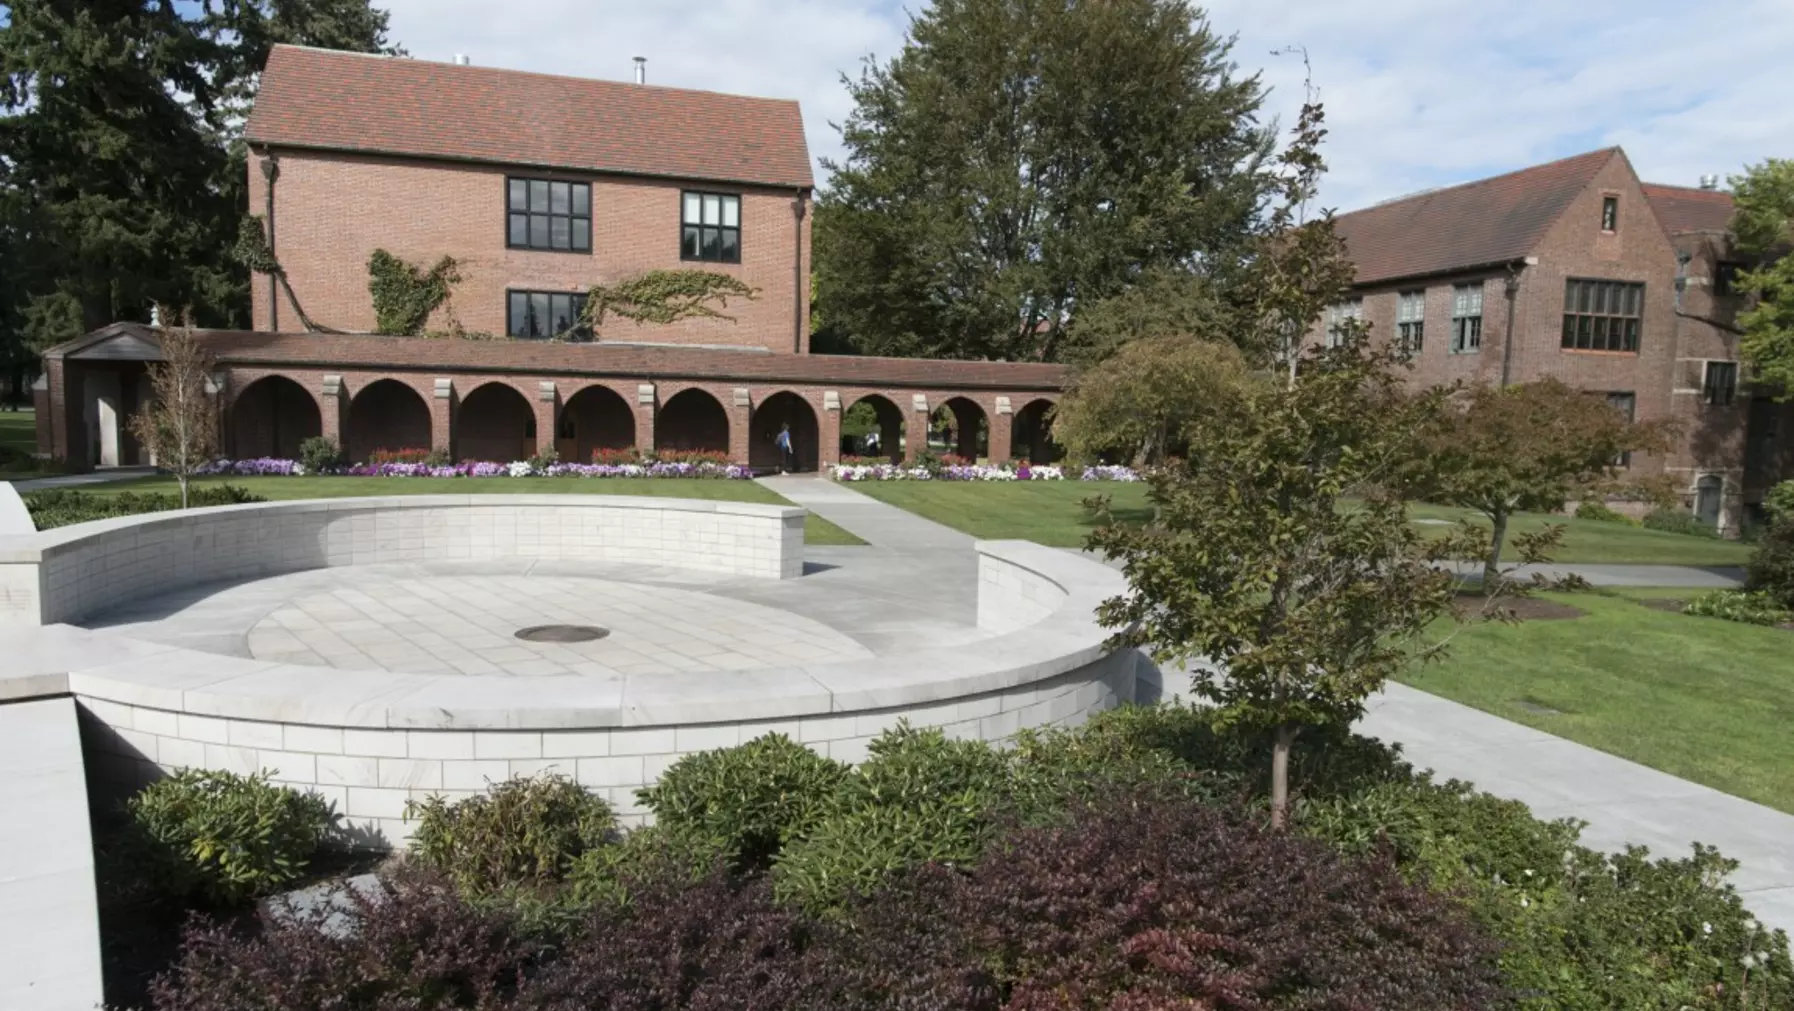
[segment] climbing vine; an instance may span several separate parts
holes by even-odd
[[[267,238],[262,219],[255,214],[247,214],[241,219],[237,241],[233,250],[234,257],[253,272],[270,275],[274,277],[286,295],[301,323],[307,332],[341,333],[342,332],[317,323],[306,314]]]
[[[444,255],[427,272],[381,249],[375,249],[368,262],[369,285],[376,316],[376,332],[384,335],[413,336],[421,334],[430,315],[449,298],[451,287],[462,279],[457,261],[451,256]]]
[[[669,324],[688,318],[708,318],[734,322],[734,317],[722,312],[731,297],[754,301],[759,291],[736,277],[704,270],[654,270],[613,285],[597,285],[590,289],[581,322],[595,340],[608,314],[638,323]]]

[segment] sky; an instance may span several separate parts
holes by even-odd
[[[1767,157],[1794,157],[1794,79],[1785,58],[1794,48],[1794,1],[1734,0],[1724,5],[1689,0],[1510,0],[1495,4],[1451,0],[1212,0],[1207,9],[1212,30],[1237,37],[1232,56],[1243,74],[1257,73],[1272,90],[1266,112],[1288,127],[1303,99],[1303,59],[1273,51],[1305,46],[1330,128],[1322,203],[1342,210],[1611,145],[1622,145],[1645,180],[1695,186],[1702,174],[1730,175]],[[646,56],[649,83],[798,99],[802,105],[812,157],[839,156],[838,124],[852,109],[840,75],[857,75],[864,58],[887,59],[900,49],[913,4],[845,0],[376,0],[392,12],[392,35],[416,58],[449,60],[457,52],[482,65],[628,80],[633,56]]]

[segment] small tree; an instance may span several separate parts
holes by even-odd
[[[1120,562],[1131,588],[1099,607],[1101,621],[1121,631],[1117,644],[1146,646],[1159,662],[1213,661],[1195,674],[1194,691],[1218,707],[1217,720],[1272,731],[1272,823],[1281,827],[1287,815],[1289,753],[1303,726],[1351,721],[1361,714],[1364,700],[1401,667],[1437,648],[1416,645],[1423,631],[1449,608],[1456,589],[1453,577],[1435,564],[1463,545],[1453,538],[1429,543],[1409,522],[1403,502],[1388,489],[1413,452],[1412,432],[1431,421],[1442,394],[1403,395],[1391,352],[1368,350],[1361,335],[1351,335],[1340,348],[1308,351],[1290,381],[1247,387],[1232,409],[1195,418],[1187,463],[1156,469],[1149,477],[1149,496],[1161,517],[1156,525],[1103,525],[1089,543]]]
[[[1142,465],[1155,465],[1180,451],[1199,415],[1227,408],[1248,380],[1245,358],[1235,346],[1183,336],[1167,336],[1131,340],[1102,362],[1082,371],[1055,413],[1055,435],[1075,458],[1092,459],[1106,454]]]
[[[217,415],[206,389],[212,361],[195,338],[189,317],[183,316],[181,324],[164,328],[161,335],[162,362],[149,365],[152,399],[131,420],[131,431],[142,447],[152,454],[157,465],[175,476],[179,485],[182,509],[188,507],[191,476],[213,459],[217,448]]]
[[[1736,209],[1732,225],[1739,251],[1762,262],[1739,277],[1738,289],[1755,297],[1751,307],[1737,317],[1744,336],[1740,343],[1740,355],[1752,364],[1756,376],[1783,400],[1794,394],[1794,257],[1785,255],[1794,244],[1794,159],[1770,159],[1731,179]]]
[[[1663,423],[1634,423],[1600,397],[1548,378],[1503,388],[1480,384],[1461,391],[1428,440],[1429,448],[1411,491],[1437,502],[1476,510],[1491,522],[1481,555],[1485,590],[1495,589],[1501,578],[1499,565],[1514,512],[1560,512],[1572,496],[1606,487],[1618,481],[1618,465],[1627,453],[1661,449],[1669,428]],[[1512,539],[1525,561],[1542,561],[1561,536],[1561,526],[1518,536]]]

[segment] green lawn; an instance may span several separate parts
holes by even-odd
[[[1652,610],[1636,601],[1651,598],[1686,598],[1691,590],[1628,590],[1620,592],[1545,595],[1589,612],[1581,618],[1472,626],[1458,632],[1445,661],[1415,669],[1401,679],[1409,685],[1780,810],[1794,809],[1794,632]]]
[[[705,479],[519,478],[283,477],[231,477],[202,479],[194,484],[233,484],[271,500],[424,494],[601,494],[672,497],[792,505],[789,501],[753,481]],[[178,487],[173,477],[153,477],[85,486],[78,490],[97,495],[113,495],[125,492],[174,492]],[[859,545],[865,542],[840,527],[813,514],[806,517],[806,543],[820,545]]]
[[[25,453],[34,453],[36,449],[35,416],[33,411],[12,411],[0,410],[0,449],[10,449]]]
[[[1144,484],[1074,481],[1009,483],[918,481],[856,482],[854,490],[981,538],[1020,538],[1058,547],[1080,547],[1095,523],[1081,505],[1084,499],[1096,495],[1110,495],[1117,518],[1138,523],[1151,516]],[[1712,566],[1745,564],[1751,549],[1735,542],[1655,531],[1629,525],[1523,513],[1512,521],[1510,530],[1516,533],[1537,529],[1547,523],[1563,523],[1567,527],[1561,547],[1552,560],[1567,563],[1646,563]],[[1413,508],[1415,520],[1452,520],[1469,514],[1464,510],[1422,505]],[[1429,524],[1424,529],[1448,530],[1449,526]]]

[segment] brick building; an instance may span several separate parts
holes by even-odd
[[[776,465],[775,433],[789,424],[803,470],[838,459],[842,414],[864,400],[878,416],[881,452],[916,454],[924,426],[951,426],[959,453],[992,458],[1046,457],[1045,414],[1064,386],[1064,371],[1051,365],[831,357],[808,353],[812,169],[795,102],[277,45],[271,55],[247,129],[251,210],[261,216],[286,282],[261,274],[253,282],[253,331],[207,331],[226,454],[292,456],[307,436],[330,434],[358,461],[375,448],[437,448],[463,459],[512,460],[550,449],[578,461],[600,448],[711,449],[759,466]],[[124,422],[147,395],[146,363],[160,357],[154,328],[120,323],[46,352],[37,390],[40,451],[82,467],[142,463]],[[689,319],[663,326],[607,320],[596,340],[564,341],[589,288],[659,269],[698,268],[733,275],[759,292],[753,300],[730,300],[727,319]],[[505,339],[376,337],[367,261],[377,248],[422,268],[453,255],[462,278],[426,327]]]
[[[1338,216],[1336,225],[1357,268],[1354,292],[1317,327],[1316,340],[1343,315],[1364,318],[1374,336],[1414,346],[1415,382],[1518,382],[1549,376],[1606,397],[1641,420],[1669,417],[1679,420],[1683,434],[1670,453],[1629,460],[1635,474],[1670,474],[1695,512],[1726,531],[1736,531],[1744,514],[1793,463],[1777,433],[1788,412],[1741,381],[1734,319],[1742,305],[1728,285],[1735,270],[1728,233],[1732,198],[1716,189],[1642,184],[1622,149],[1609,148],[1483,180],[1406,197]]]

